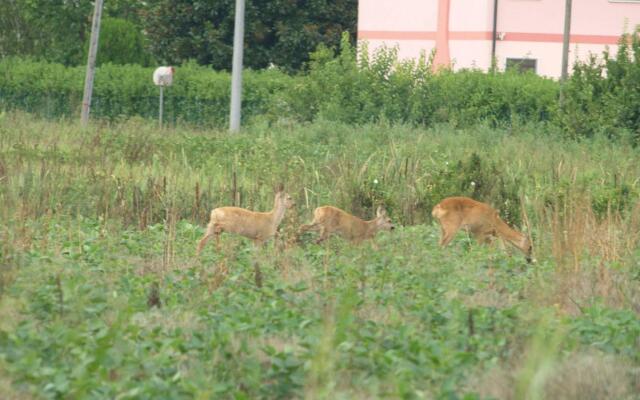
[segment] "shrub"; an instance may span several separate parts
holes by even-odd
[[[84,67],[65,67],[59,64],[38,62],[8,57],[0,62],[0,108],[21,109],[51,118],[66,117],[79,114],[84,82]],[[172,122],[183,122],[202,125],[224,125],[228,117],[230,77],[227,73],[213,71],[206,67],[198,66],[194,63],[188,63],[177,69],[173,87],[165,89],[165,120]],[[97,69],[91,109],[92,117],[113,120],[137,115],[147,118],[156,118],[158,111],[158,89],[152,83],[153,68],[147,68],[136,65],[122,65],[106,64]],[[267,112],[273,93],[283,91],[293,79],[278,71],[246,71],[244,75],[243,116],[246,120]]]
[[[416,61],[398,61],[396,48],[380,48],[370,55],[366,44],[361,45],[359,55],[344,34],[339,55],[322,45],[312,54],[308,74],[291,76],[277,69],[244,72],[243,115],[245,122],[257,118],[271,122],[327,120],[353,124],[376,122],[430,126],[444,122],[461,128],[485,124],[491,127],[510,127],[539,122],[562,129],[569,138],[591,137],[600,133],[609,138],[630,137],[636,144],[640,137],[640,41],[637,34],[622,36],[618,54],[613,58],[606,51],[602,62],[593,56],[588,62],[576,63],[573,74],[564,87],[564,104],[558,107],[560,85],[556,81],[528,73],[521,74],[515,71],[485,73],[478,70],[432,72],[431,59],[424,56]],[[0,107],[22,109],[51,117],[70,116],[79,113],[85,68],[10,58],[0,60]],[[230,78],[228,73],[214,71],[189,61],[177,69],[175,84],[165,92],[165,114],[168,121],[210,126],[226,125],[228,112]],[[139,66],[103,64],[96,73],[92,113],[94,117],[112,120],[137,115],[147,118],[156,118],[158,110],[158,90],[151,83],[152,69]],[[135,40],[119,52],[130,54],[121,59],[113,55],[111,61],[122,62],[132,57],[137,47]],[[133,33],[130,28],[113,21],[114,31]]]
[[[107,17],[102,21],[99,40],[99,49],[97,55],[97,64],[100,65],[107,63],[122,64],[137,64],[145,66],[151,65],[152,61],[152,57],[146,50],[144,43],[144,37],[142,33],[134,23],[124,19]],[[84,50],[86,55],[88,47],[88,43]]]
[[[564,90],[564,104],[557,116],[558,123],[570,137],[592,137],[597,134],[604,134],[612,139],[626,132],[631,132],[632,138],[636,144],[640,139],[640,44],[639,31],[638,27],[632,35],[626,34],[620,38],[617,55],[613,58],[608,50],[604,52],[602,59],[593,56],[586,62],[579,62],[574,65],[573,73]]]

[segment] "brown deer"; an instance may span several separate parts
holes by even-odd
[[[531,262],[531,256],[532,248],[529,239],[523,234],[513,229],[500,219],[497,211],[487,204],[465,197],[450,197],[443,200],[432,209],[432,216],[438,220],[442,229],[442,237],[439,244],[444,247],[449,244],[459,230],[463,229],[473,235],[478,242],[488,244],[495,237],[505,240],[522,251],[525,255],[527,262]]]
[[[309,231],[319,231],[320,235],[316,242],[319,243],[325,240],[332,234],[337,234],[348,240],[357,243],[374,237],[379,230],[393,230],[395,227],[388,216],[386,212],[382,207],[378,207],[375,220],[365,221],[333,206],[324,206],[315,209],[313,221],[310,224],[302,225],[299,230],[299,234]]]
[[[217,248],[219,251],[220,245],[220,235],[222,232],[233,233],[252,239],[256,245],[261,245],[275,235],[280,224],[284,217],[286,210],[290,208],[295,204],[291,196],[283,191],[282,184],[275,195],[274,206],[270,212],[256,212],[237,207],[222,207],[211,210],[210,220],[205,234],[199,242],[197,248],[196,254],[199,255],[205,245],[210,238],[215,235]]]

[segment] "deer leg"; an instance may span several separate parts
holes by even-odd
[[[203,247],[205,246],[211,235],[207,234],[205,234],[199,242],[197,246],[196,252],[196,256],[199,256]]]
[[[196,255],[199,256],[199,255],[203,248],[211,237],[215,232],[214,231],[215,229],[213,224],[209,223],[207,227],[206,233],[204,235],[197,245]]]
[[[312,224],[304,224],[300,226],[296,234],[296,241],[300,242],[300,236],[312,228]]]
[[[493,241],[493,238],[490,232],[484,232],[480,231],[478,232],[472,232],[473,235],[475,239],[478,243],[487,245],[491,245]]]
[[[283,250],[285,244],[284,237],[278,230],[276,230],[273,237],[273,247],[277,255],[278,254]]]
[[[222,228],[216,225],[214,228],[213,234],[215,235],[216,244],[216,248],[219,253],[221,249],[220,239],[220,236],[222,232]]]
[[[456,233],[456,231],[449,231],[445,233],[444,234],[439,243],[441,247],[444,247],[448,245],[454,237]]]
[[[300,234],[304,233],[309,230],[311,230],[315,227],[314,224],[304,224],[302,225],[301,225],[298,231]]]
[[[439,244],[443,247],[448,245],[455,236],[455,235],[460,228],[461,223],[457,220],[440,220],[441,225],[442,229],[442,237]]]
[[[313,222],[309,224],[304,224],[300,226],[296,235],[296,240],[297,242],[301,242],[301,235],[308,231],[317,231],[318,229],[318,224],[314,222]]]
[[[323,226],[321,226],[320,229],[320,235],[316,242],[318,244],[328,239],[329,235],[327,229]]]
[[[203,237],[200,241],[198,245],[196,254],[199,255],[203,248],[210,239],[211,237],[215,235],[216,241],[216,246],[218,253],[220,250],[220,235],[223,229],[218,225],[213,223],[209,223],[207,227],[207,231]]]
[[[216,249],[219,253],[221,249],[220,235],[218,232],[216,235],[215,233]]]
[[[319,226],[318,223],[312,222],[313,223],[302,225],[299,229],[299,234],[302,234],[308,231],[317,231]]]

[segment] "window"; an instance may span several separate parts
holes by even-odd
[[[537,59],[519,58],[506,58],[506,70],[515,69],[519,72],[523,72],[530,71],[536,73]]]

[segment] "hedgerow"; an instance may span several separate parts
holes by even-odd
[[[277,69],[244,72],[243,115],[244,122],[259,119],[275,122],[284,120],[301,121],[326,120],[356,124],[381,121],[426,126],[445,123],[462,128],[484,123],[490,126],[515,127],[525,123],[541,123],[570,137],[588,137],[601,133],[613,138],[629,134],[637,141],[640,123],[638,87],[640,72],[640,43],[636,34],[621,37],[619,52],[613,57],[606,51],[601,59],[594,56],[589,62],[576,64],[572,76],[565,84],[563,105],[559,106],[560,82],[528,73],[470,70],[433,72],[430,60],[424,57],[416,61],[399,61],[395,48],[380,48],[370,55],[365,43],[358,54],[345,34],[339,55],[322,46],[312,55],[308,74],[291,76]],[[0,108],[21,109],[55,118],[77,115],[80,107],[85,68],[13,58],[0,60]],[[167,121],[206,126],[223,126],[227,123],[230,92],[230,75],[190,62],[177,68],[174,86],[165,91],[165,117]],[[158,112],[158,90],[151,82],[153,69],[134,65],[116,65],[106,64],[97,69],[92,107],[92,117],[114,120],[135,116],[155,118]]]

